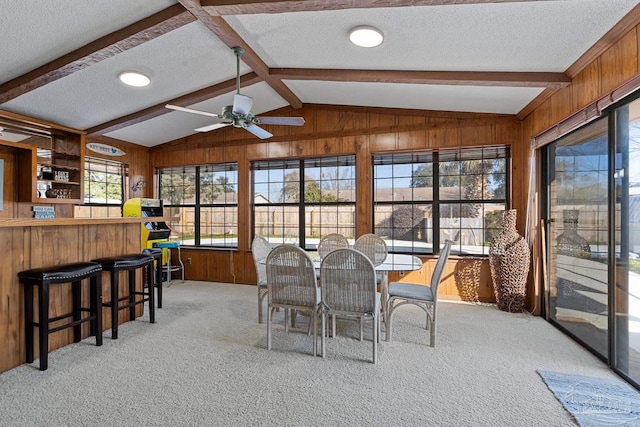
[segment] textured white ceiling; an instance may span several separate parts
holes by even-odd
[[[224,17],[231,26],[269,67],[393,70],[563,72],[631,10],[640,0],[553,0],[480,4],[386,8],[231,16]],[[201,23],[194,22],[4,103],[0,109],[14,112],[80,129],[87,129],[234,78],[237,65],[233,53]],[[0,10],[3,39],[0,45],[0,84],[26,73],[84,45],[177,3],[173,0],[142,0],[44,1],[3,1]],[[541,88],[487,87],[284,80],[285,84],[305,103],[516,114],[541,92]],[[111,132],[107,136],[147,146],[153,146],[194,133],[193,129],[210,124],[206,117],[172,111],[152,119]],[[264,82],[242,89],[242,93],[255,97],[254,113],[259,114],[286,106],[287,102]],[[382,46],[370,49],[357,48],[348,41],[348,30],[362,24],[378,26],[386,35]],[[124,87],[117,79],[119,73],[130,68],[146,72],[153,80],[147,88]],[[228,94],[191,106],[198,109],[219,113],[224,105],[231,104],[233,93],[231,89]],[[250,73],[249,67],[242,63],[241,74]]]
[[[5,82],[34,69],[85,45],[92,41],[125,27],[177,3],[175,0],[128,0],[88,1],[66,0],[45,1],[39,0],[23,0],[17,1],[3,0],[0,7],[0,23],[2,38],[0,46],[0,82]]]
[[[286,81],[286,83],[303,102],[310,103],[414,109],[513,114],[525,107],[529,101],[542,92],[543,88],[514,88],[496,87],[396,84],[306,81]]]
[[[235,77],[236,73],[236,59],[232,52],[199,22],[194,22],[176,30],[51,83],[40,89],[28,93],[4,104],[2,108],[30,116],[39,117],[49,121],[60,122],[77,129],[85,129],[165,101]],[[120,83],[117,75],[128,69],[142,71],[152,79],[152,84],[143,88],[128,87]],[[249,72],[249,68],[242,62],[241,73]]]
[[[493,71],[548,71],[563,72],[621,18],[638,1],[634,0],[574,0],[510,3],[339,10],[335,11],[231,16],[225,18],[244,39],[252,41],[251,46],[269,67],[340,68],[406,70]],[[373,25],[386,35],[383,44],[376,48],[364,49],[352,45],[348,39],[349,30],[359,25]]]

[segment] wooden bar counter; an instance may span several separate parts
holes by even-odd
[[[24,322],[24,292],[17,276],[18,272],[28,269],[74,262],[89,261],[96,258],[140,252],[141,225],[145,218],[112,218],[104,219],[82,218],[44,219],[0,219],[0,373],[25,363]],[[51,291],[50,315],[54,316],[68,312],[71,306],[71,286],[54,286]],[[73,342],[73,330],[69,328],[49,335],[49,350],[52,351]],[[103,273],[103,284],[102,288],[104,301],[109,300],[109,273]],[[109,329],[111,320],[108,310],[103,310],[103,330]],[[128,321],[128,310],[122,310],[119,314],[119,323]],[[89,324],[84,324],[82,338],[89,336]],[[139,306],[137,316],[143,315]],[[35,350],[38,358],[39,349]]]

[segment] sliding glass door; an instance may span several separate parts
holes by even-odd
[[[585,345],[633,383],[640,386],[640,99],[617,104],[601,118],[551,143],[542,149],[543,162],[544,204],[543,215],[546,222],[546,312],[550,320]]]
[[[609,327],[608,322],[608,267],[609,263],[608,248],[608,186],[609,166],[608,121],[604,118],[548,145],[544,151],[546,162],[547,213],[548,287],[547,291],[548,313],[550,319],[604,358],[608,358]]]
[[[615,200],[615,254],[616,260],[614,280],[615,284],[615,353],[614,366],[635,382],[640,384],[640,207],[640,99],[617,108],[613,113],[615,152],[615,191],[613,196]]]

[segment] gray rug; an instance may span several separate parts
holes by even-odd
[[[539,370],[539,374],[556,397],[575,418],[581,427],[618,426],[640,426],[640,393],[621,379],[613,378],[604,378],[580,375],[573,375],[557,372]]]
[[[95,347],[93,337],[50,353],[49,370],[40,373],[37,361],[0,374],[0,426],[121,426],[125,425],[210,426],[284,425],[297,426],[374,425],[391,426],[528,426],[532,425],[571,426],[574,422],[535,372],[542,369],[612,378],[616,376],[600,361],[537,316],[500,312],[495,306],[440,302],[437,348],[429,348],[422,310],[405,306],[394,314],[394,340],[380,343],[378,365],[370,364],[371,344],[367,330],[365,341],[360,343],[357,322],[345,321],[338,323],[338,336],[328,341],[326,359],[312,357],[312,338],[303,333],[283,334],[283,313],[276,313],[272,351],[266,350],[266,324],[257,324],[257,289],[253,286],[186,281],[165,289],[163,307],[156,314],[157,324],[149,324],[145,317],[121,326],[118,340],[111,340],[107,331],[103,347]]]

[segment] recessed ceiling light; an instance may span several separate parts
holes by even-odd
[[[375,47],[379,45],[383,42],[383,35],[381,31],[374,27],[370,26],[359,26],[352,29],[350,33],[350,38],[351,42],[358,46],[363,47]]]
[[[142,73],[130,71],[122,72],[119,77],[122,82],[130,86],[138,87],[142,87],[146,86],[150,84],[150,78]]]

